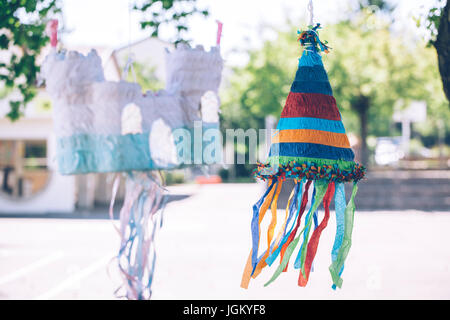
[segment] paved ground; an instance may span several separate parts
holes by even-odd
[[[255,184],[228,184],[222,185],[171,187],[172,194],[192,194],[187,198],[169,203],[165,213],[165,223],[159,234],[157,267],[154,285],[154,299],[420,299],[450,299],[450,212],[422,212],[418,211],[396,212],[357,212],[354,231],[353,246],[346,264],[343,289],[336,291],[331,290],[328,269],[335,228],[333,215],[322,236],[315,262],[315,269],[306,288],[297,287],[298,270],[291,269],[267,288],[262,285],[271,275],[275,268],[264,270],[260,277],[252,282],[248,291],[239,287],[242,270],[248,254],[250,241],[249,226],[251,215],[250,209],[260,191],[260,186]],[[106,219],[0,218],[0,299],[114,299],[113,292],[119,283],[113,264],[110,268],[110,276],[107,272],[108,262],[117,249],[118,238],[110,222]]]

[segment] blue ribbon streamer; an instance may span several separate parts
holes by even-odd
[[[345,224],[345,211],[346,207],[345,190],[344,183],[340,182],[335,182],[335,203],[336,223],[337,227],[336,228],[336,234],[331,254],[332,258],[332,262],[336,261],[338,254],[340,248],[342,244],[344,236]],[[339,273],[339,277],[341,275],[344,269],[343,265]],[[332,290],[336,290],[336,285],[332,284]]]
[[[309,227],[307,223],[306,222],[309,221],[310,215],[313,214],[314,221],[315,225],[317,224],[317,214],[318,210],[317,210],[313,213],[311,211],[314,206],[315,201],[316,189],[314,185],[314,187],[312,197],[311,205],[309,210],[306,216],[305,221],[305,230],[303,234],[303,241],[301,246],[294,263],[294,269],[298,269],[302,266],[300,265],[302,252],[305,249],[308,239],[306,239],[308,233]]]
[[[289,237],[295,225],[298,218],[301,205],[302,196],[303,184],[305,180],[304,178],[302,181],[297,184],[298,186],[297,195],[295,200],[295,207],[292,209],[296,210],[296,214],[294,219],[289,230],[290,231],[286,231],[289,221],[286,223],[284,235],[277,249],[269,255],[269,256],[266,260],[266,262],[270,267],[280,253],[283,245],[285,244]]]
[[[256,267],[258,261],[258,255],[259,233],[259,212],[262,205],[265,199],[275,184],[278,186],[278,181],[273,181],[272,183],[258,202],[254,204],[253,209],[253,215],[251,223],[252,243],[252,276],[254,272]]]
[[[288,225],[293,216],[293,214],[297,209],[297,197],[300,189],[303,182],[296,183],[295,187],[294,188],[294,194],[290,203],[289,210],[289,212],[286,224],[284,228],[282,237],[279,242],[278,245],[276,252],[278,252],[277,255],[280,252],[282,244],[284,244],[283,239],[285,237],[287,228]],[[276,243],[276,239],[274,239],[271,244],[269,250],[269,252],[273,252],[266,258],[266,263],[270,266],[273,262],[276,257],[276,256],[273,257],[273,261],[271,257],[272,257],[274,253],[272,250]],[[266,254],[267,250],[258,258],[258,264],[264,256]],[[293,227],[294,226],[291,226],[291,231]],[[270,261],[270,265],[269,263],[268,261]],[[300,193],[301,195],[301,190]]]

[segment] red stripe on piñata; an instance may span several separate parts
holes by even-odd
[[[332,120],[341,120],[341,116],[337,107],[335,97],[318,93],[300,93],[290,92],[287,98],[285,106],[281,114],[281,118],[302,117],[308,117]]]

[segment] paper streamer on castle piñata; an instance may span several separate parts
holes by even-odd
[[[221,161],[221,145],[217,138],[219,123],[219,99],[217,95],[223,65],[219,45],[206,52],[200,45],[194,48],[182,43],[172,52],[166,51],[166,90],[142,93],[141,85],[124,81],[105,81],[101,58],[94,49],[86,55],[74,51],[56,51],[56,23],[52,20],[47,30],[51,38],[52,51],[46,58],[41,68],[41,77],[45,80],[46,88],[52,99],[58,171],[65,175],[107,172],[122,172],[126,177],[126,189],[123,207],[120,211],[120,224],[117,229],[122,239],[117,259],[128,299],[150,299],[155,261],[155,233],[162,221],[160,212],[165,200],[163,182],[158,170],[170,170],[195,165],[210,164]],[[114,200],[119,184],[120,174],[114,182],[110,213],[113,217]],[[207,147],[214,152],[206,160],[203,152]]]
[[[289,260],[293,261],[294,268],[299,270],[298,285],[306,287],[321,234],[327,225],[330,214],[329,206],[334,197],[337,226],[336,234],[331,256],[330,272],[334,289],[342,286],[342,275],[345,260],[350,249],[355,207],[354,200],[357,190],[357,182],[364,177],[365,167],[354,162],[354,154],[350,146],[335,99],[322,62],[321,52],[328,53],[329,47],[319,40],[318,31],[320,24],[299,33],[298,41],[304,48],[297,71],[275,132],[272,142],[267,163],[259,164],[255,172],[256,177],[268,182],[268,188],[261,198],[253,207],[253,217],[251,223],[252,244],[240,286],[247,289],[251,278],[257,277],[266,266],[271,266],[279,258],[274,274],[264,286],[271,284],[283,271],[287,271]],[[274,234],[277,221],[277,202],[283,183],[287,179],[293,179],[294,187],[289,198],[284,220],[278,234]],[[261,222],[270,207],[271,217],[267,232],[267,247],[261,251]],[[345,201],[344,182],[353,182],[353,189],[348,203]],[[318,224],[318,209],[322,203],[325,211],[323,220]],[[308,194],[313,188],[312,201],[306,213]]]

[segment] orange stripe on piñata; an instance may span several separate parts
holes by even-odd
[[[337,107],[336,101],[333,96],[317,93],[300,93],[290,92],[287,98],[286,103],[281,115],[282,118],[297,117],[308,117],[332,120],[341,120],[341,116]]]
[[[272,143],[289,143],[293,142],[312,143],[326,145],[335,147],[346,148],[351,148],[346,134],[330,132],[326,131],[319,130],[303,129],[291,129],[289,130],[281,130],[272,138]]]

